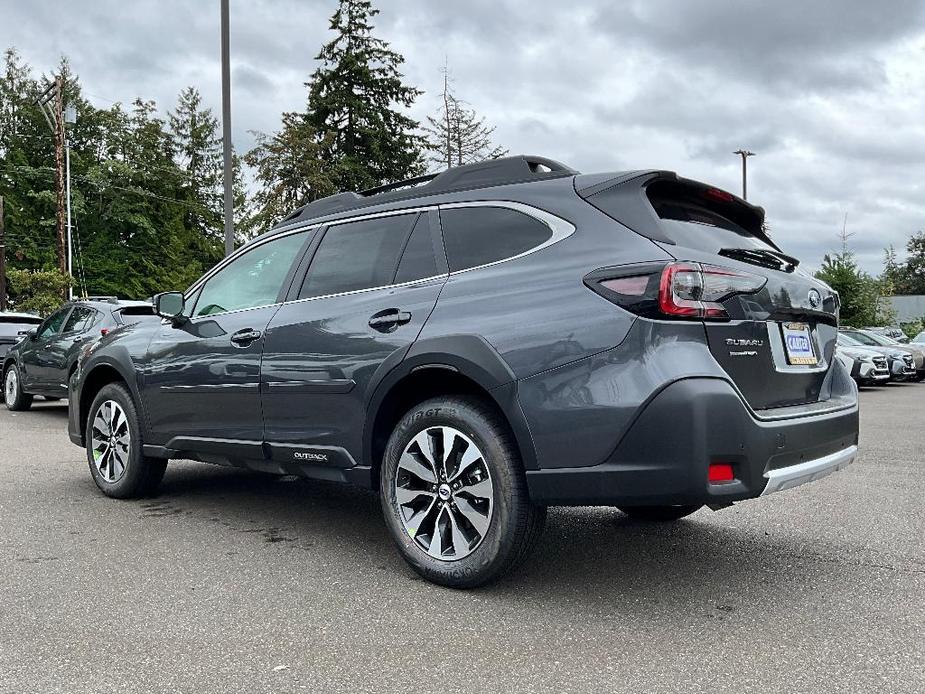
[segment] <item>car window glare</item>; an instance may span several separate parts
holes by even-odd
[[[58,332],[62,325],[71,307],[66,307],[48,317],[38,330],[37,337],[41,338],[48,337]]]
[[[200,292],[193,315],[202,316],[275,304],[279,293],[291,267],[309,232],[304,231],[268,241],[240,255],[207,280]]]

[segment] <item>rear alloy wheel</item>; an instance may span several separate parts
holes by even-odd
[[[33,396],[22,391],[21,382],[17,366],[13,363],[6,371],[4,375],[4,400],[8,409],[12,411],[22,411],[27,410],[32,406]]]
[[[617,507],[621,512],[636,520],[662,522],[673,521],[691,515],[703,506],[699,504],[693,505],[679,505],[647,506]]]
[[[530,503],[524,471],[511,433],[499,415],[475,398],[448,397],[436,398],[420,404],[405,415],[391,435],[383,458],[380,479],[382,509],[391,534],[403,557],[421,575],[434,583],[459,588],[472,588],[500,578],[522,561],[535,543],[545,522],[545,509]]]
[[[494,488],[484,456],[475,443],[459,430],[449,426],[436,426],[421,431],[406,446],[399,459],[394,491],[403,528],[421,549],[434,558],[446,561],[456,561],[470,555],[483,541],[492,517]]]
[[[103,387],[95,398],[89,410],[86,426],[86,447],[91,474],[96,484],[106,495],[117,498],[130,498],[144,496],[153,492],[162,479],[167,464],[167,460],[148,457],[142,454],[143,442],[135,405],[128,391],[123,385],[114,383]]]

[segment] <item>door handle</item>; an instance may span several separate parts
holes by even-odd
[[[390,332],[394,330],[399,326],[410,322],[412,317],[412,313],[395,309],[387,309],[374,314],[369,320],[369,326],[382,332]]]
[[[246,346],[260,338],[262,334],[261,331],[252,329],[243,329],[233,334],[230,338],[231,342],[239,346]]]

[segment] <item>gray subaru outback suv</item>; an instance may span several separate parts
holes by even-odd
[[[708,506],[713,510],[818,479],[853,462],[858,448],[857,388],[835,355],[839,301],[836,293],[804,272],[764,231],[764,210],[715,187],[656,170],[583,175],[548,158],[517,156],[460,168],[362,193],[344,192],[306,205],[220,263],[184,293],[164,293],[154,298],[161,323],[126,326],[85,348],[70,385],[70,438],[85,448],[93,480],[106,495],[123,498],[152,493],[171,459],[181,458],[362,485],[378,491],[386,524],[401,554],[417,572],[436,583],[468,588],[499,578],[525,557],[541,531],[549,505],[611,505],[641,520],[672,521]]]

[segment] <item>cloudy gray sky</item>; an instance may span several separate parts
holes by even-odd
[[[766,207],[772,231],[783,247],[814,267],[834,247],[846,213],[853,248],[867,271],[880,272],[883,248],[892,242],[901,250],[909,234],[925,227],[925,0],[802,0],[572,0],[468,0],[464,2],[378,0],[377,32],[406,57],[406,79],[426,91],[412,111],[420,119],[437,108],[443,61],[448,59],[458,93],[497,125],[497,141],[515,153],[543,154],[587,172],[633,168],[668,168],[740,193],[740,167],[732,151],[744,146],[758,153],[749,163],[750,200]],[[102,0],[80,2],[0,0],[0,47],[15,45],[34,69],[50,70],[62,53],[69,57],[90,99],[99,106],[143,96],[169,108],[181,87],[195,84],[219,113],[219,0]],[[252,144],[251,130],[273,131],[282,111],[301,108],[317,49],[328,36],[328,20],[337,0],[231,0],[234,141],[240,151]]]

